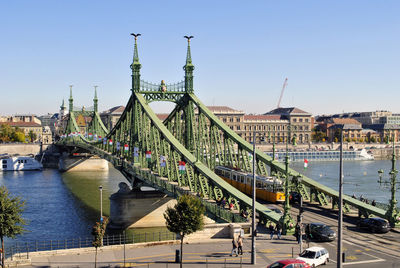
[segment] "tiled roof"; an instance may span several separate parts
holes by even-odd
[[[354,119],[350,118],[332,118],[333,123],[336,124],[349,124],[356,125],[360,125],[362,124],[358,121]]]
[[[281,119],[280,115],[244,115],[244,120],[247,121],[253,120],[257,120],[261,121],[262,120],[266,121],[277,120],[281,120]]]
[[[41,127],[41,124],[40,124],[33,122],[27,122],[22,121],[18,122],[1,122],[0,124],[6,124],[12,127]]]
[[[280,114],[284,115],[295,114],[299,114],[310,115],[310,114],[296,107],[292,107],[284,108],[280,107],[264,114]]]
[[[208,109],[214,113],[244,113],[243,111],[236,110],[231,108],[227,106],[207,106]]]
[[[116,106],[112,108],[110,108],[110,109],[103,112],[101,113],[104,114],[122,114],[125,109],[125,106]]]
[[[162,121],[163,121],[170,115],[167,113],[163,113],[161,114],[156,114],[158,118]]]

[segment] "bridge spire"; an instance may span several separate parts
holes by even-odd
[[[94,112],[98,112],[98,104],[97,91],[97,87],[99,86],[94,86],[95,90],[95,93],[93,101],[94,101]]]
[[[134,34],[136,33],[131,33],[132,36],[134,36],[135,43],[134,45],[134,49],[133,62],[130,67],[131,67],[132,71],[132,91],[138,92],[140,89],[140,71],[141,65],[139,61],[138,51],[137,46],[137,38],[142,35],[140,33]]]
[[[186,38],[188,43],[187,50],[186,64],[185,65],[183,68],[185,71],[185,89],[187,93],[193,93],[193,74],[194,66],[192,63],[190,45],[190,40],[194,37],[192,36],[184,36],[184,38]]]
[[[70,87],[70,91],[69,106],[69,111],[70,113],[73,112],[73,104],[72,89],[73,85],[68,86]]]

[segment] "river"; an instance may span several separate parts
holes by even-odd
[[[118,190],[118,183],[126,181],[120,172],[111,167],[108,171],[88,172],[71,172],[61,173],[57,170],[51,169],[46,169],[42,171],[10,172],[0,173],[0,185],[6,185],[11,195],[19,196],[27,202],[22,216],[28,221],[25,233],[17,237],[16,242],[28,242],[40,240],[61,240],[82,237],[90,237],[91,227],[99,219],[100,211],[100,199],[99,186],[103,185],[103,215],[109,215],[109,196]],[[377,171],[382,168],[385,172],[385,179],[389,178],[388,173],[391,166],[390,161],[375,161],[344,161],[344,192],[349,195],[355,194],[359,197],[362,193],[366,198],[373,199],[379,202],[388,202],[390,195],[390,189],[382,187],[377,183],[378,177]],[[309,162],[308,168],[304,171],[303,163],[291,163],[290,167],[334,189],[338,189],[339,162]]]

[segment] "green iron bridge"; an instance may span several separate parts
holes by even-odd
[[[233,167],[252,174],[252,160],[249,156],[253,151],[253,146],[247,142],[218,119],[194,94],[193,77],[194,66],[191,58],[190,37],[188,41],[184,81],[174,84],[154,84],[142,81],[140,75],[141,65],[139,61],[136,34],[135,36],[132,68],[132,93],[121,117],[112,130],[107,130],[100,119],[97,108],[97,93],[94,99],[94,110],[90,115],[92,119],[90,123],[83,131],[75,120],[81,111],[73,111],[72,89],[69,101],[69,118],[63,134],[57,145],[89,152],[107,160],[123,173],[133,187],[147,185],[174,197],[187,193],[194,194],[203,201],[210,216],[225,222],[240,222],[245,221],[237,211],[251,211],[252,199],[235,188],[214,173],[216,165]],[[259,150],[256,150],[256,174],[273,175],[290,181],[290,190],[299,192],[305,200],[315,201],[324,206],[337,206],[339,193],[291,169],[286,170],[285,165],[271,158]],[[386,218],[386,211],[344,195],[344,211],[351,206],[358,209],[360,213],[367,216],[371,214]],[[166,101],[176,103],[175,109],[162,122],[148,105],[155,101]],[[275,222],[282,221],[281,216],[270,210],[260,203],[256,203],[256,209],[261,222],[271,221]],[[218,206],[216,201],[223,198],[233,203],[235,209],[231,211]],[[284,231],[293,227],[293,219],[283,222]]]

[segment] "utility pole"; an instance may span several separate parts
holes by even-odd
[[[298,218],[298,222],[300,227],[299,230],[300,231],[299,236],[300,252],[300,253],[303,252],[302,238],[303,232],[302,233],[303,227],[302,223],[303,215],[303,198],[301,194],[300,196],[299,213]]]
[[[340,151],[340,160],[339,181],[339,202],[338,223],[338,236],[337,255],[337,266],[338,268],[342,268],[342,239],[343,209],[343,194],[342,196],[343,188],[343,127],[341,130],[340,142],[341,140]]]
[[[256,193],[256,133],[254,130],[253,139],[253,171],[252,192],[252,241],[251,260],[251,264],[255,265],[256,263],[256,211],[255,207]]]

